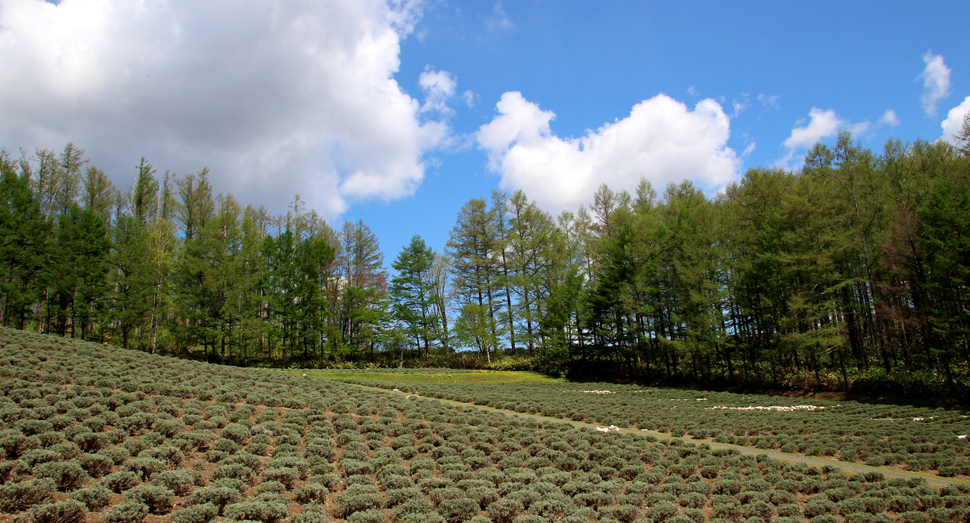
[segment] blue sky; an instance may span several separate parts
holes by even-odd
[[[539,0],[500,3],[447,1],[385,3],[381,0],[293,2],[283,7],[247,0],[225,7],[185,1],[127,6],[127,2],[66,0],[55,6],[36,0],[0,0],[0,112],[0,145],[8,149],[60,148],[71,139],[122,188],[129,184],[141,155],[160,169],[184,174],[209,166],[217,190],[282,213],[295,193],[331,221],[362,220],[378,234],[388,266],[413,233],[422,235],[434,249],[443,248],[460,207],[470,198],[487,197],[494,188],[522,189],[549,211],[574,210],[601,180],[617,189],[632,188],[640,176],[650,177],[659,193],[669,181],[692,179],[711,194],[755,166],[797,167],[806,146],[817,139],[830,144],[838,127],[852,129],[862,145],[879,152],[888,138],[937,140],[944,134],[940,124],[970,110],[970,55],[965,34],[970,2],[835,2],[555,2]]]
[[[923,10],[901,2],[728,3],[712,2],[625,3],[539,2],[441,3],[429,8],[402,47],[399,83],[414,86],[427,65],[455,74],[458,92],[474,91],[475,107],[456,105],[452,123],[457,133],[472,134],[496,116],[495,104],[505,91],[519,91],[529,100],[557,115],[550,128],[560,137],[581,136],[588,130],[628,116],[634,104],[663,93],[691,107],[703,98],[715,98],[731,118],[729,146],[740,154],[755,143],[741,168],[778,165],[789,153],[784,144],[795,128],[809,124],[811,109],[833,110],[849,126],[871,122],[867,130],[855,134],[864,146],[880,152],[887,139],[938,139],[946,112],[970,94],[970,55],[963,22],[970,19],[970,3],[935,3]],[[459,208],[470,198],[487,196],[498,184],[498,174],[489,171],[480,148],[475,147],[438,155],[442,164],[431,170],[415,197],[388,205],[374,204],[352,208],[348,213],[371,223],[374,215],[401,213],[409,219],[390,223],[387,238],[417,232],[438,247],[443,245]],[[922,107],[924,54],[941,55],[950,71],[951,94],[939,100],[936,117],[929,116]],[[878,122],[889,109],[896,114],[898,125]],[[742,105],[735,117],[735,102]]]

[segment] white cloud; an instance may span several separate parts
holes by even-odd
[[[429,66],[425,70],[419,77],[419,84],[426,94],[425,98],[426,100],[420,112],[435,111],[444,115],[451,115],[455,111],[448,106],[449,99],[454,96],[457,83],[456,79],[454,75],[445,71],[437,71]]]
[[[762,105],[763,109],[770,109],[779,110],[780,108],[778,101],[779,95],[772,95],[758,94],[757,99]]]
[[[791,169],[797,163],[801,163],[802,157],[799,152],[809,148],[825,138],[836,136],[840,129],[845,129],[854,135],[866,132],[871,126],[870,122],[853,123],[839,118],[834,110],[823,110],[813,107],[809,114],[809,123],[802,127],[796,127],[792,129],[790,137],[784,141],[784,146],[788,148],[786,156],[779,160],[776,164],[782,167]]]
[[[730,135],[730,120],[718,103],[710,99],[701,100],[692,111],[681,103],[661,94],[635,105],[628,117],[589,131],[581,138],[559,138],[549,127],[556,114],[541,109],[517,92],[506,92],[496,106],[499,114],[489,123],[481,127],[477,134],[478,145],[489,155],[489,168],[502,174],[501,186],[506,189],[521,189],[548,211],[574,210],[578,205],[588,203],[598,186],[605,183],[615,190],[633,191],[641,178],[645,178],[660,190],[669,183],[690,179],[712,192],[719,190],[738,177],[739,163],[737,155],[726,143]]]
[[[931,52],[927,51],[922,58],[926,66],[923,72],[920,76],[924,82],[924,91],[921,98],[923,108],[927,115],[935,118],[937,110],[937,102],[950,95],[950,75],[951,71],[944,63],[944,58],[940,55],[933,55]]]
[[[695,98],[698,96],[698,92],[695,87],[696,86],[690,85],[689,84],[687,92],[690,96]]]
[[[493,31],[499,30],[504,31],[510,31],[514,26],[508,17],[502,6],[501,2],[498,2],[493,5],[493,9],[491,15],[485,18],[485,25],[488,30]]]
[[[941,139],[952,144],[957,143],[953,136],[961,132],[965,116],[970,113],[970,96],[967,96],[961,104],[953,108],[949,111],[946,119],[941,124],[943,132]]]
[[[734,100],[732,104],[734,111],[732,114],[732,117],[736,117],[747,107],[746,104],[741,103],[736,100]]]
[[[746,160],[754,151],[756,148],[756,142],[749,142],[740,156],[740,158],[742,161]]]
[[[853,135],[858,135],[866,133],[870,128],[872,124],[868,120],[863,122],[849,124],[848,128],[847,130]]]
[[[900,121],[894,110],[887,110],[882,116],[879,121],[879,123],[893,127],[900,125]]]
[[[797,127],[793,129],[789,138],[785,140],[784,145],[790,148],[807,148],[812,146],[823,138],[833,136],[837,133],[839,129],[845,125],[844,121],[838,118],[834,110],[823,110],[813,107],[809,114],[810,120],[809,124],[803,127]]]
[[[0,82],[0,143],[9,148],[60,148],[71,140],[123,187],[130,183],[141,155],[161,169],[183,174],[209,166],[216,191],[234,193],[240,200],[279,209],[296,193],[323,214],[334,218],[354,199],[396,199],[411,194],[422,181],[428,154],[449,136],[448,124],[420,115],[422,103],[406,94],[393,78],[399,66],[400,45],[420,17],[420,6],[411,1],[353,0],[269,2],[241,0],[232,4],[175,0],[164,2],[134,2],[123,0],[63,0],[58,6],[40,0],[4,0],[0,5],[0,67],[6,80]],[[454,76],[435,71],[424,84],[428,107],[440,108],[441,97],[454,92]]]
[[[742,93],[742,100],[733,99],[732,102],[733,112],[731,116],[733,118],[737,118],[740,114],[742,112],[748,108],[750,104],[749,99],[749,93]]]

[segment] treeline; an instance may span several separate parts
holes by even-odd
[[[381,343],[388,283],[377,238],[365,224],[348,222],[336,231],[295,197],[286,215],[271,216],[264,208],[243,207],[230,195],[213,195],[206,170],[179,177],[166,172],[163,176],[142,159],[130,191],[120,192],[97,167],[84,168],[83,152],[70,143],[59,156],[45,149],[13,161],[6,153],[1,157],[0,208],[0,320],[4,325],[92,340],[110,341],[124,347],[184,355],[190,352],[203,355],[207,360],[240,363],[357,357],[358,352],[371,352]]]
[[[240,363],[370,361],[411,365],[470,347],[486,362],[516,354],[522,363],[555,370],[601,368],[630,375],[713,383],[751,382],[848,388],[854,383],[953,389],[970,378],[970,155],[968,122],[956,148],[945,142],[887,143],[881,155],[864,149],[843,131],[834,146],[815,145],[798,171],[756,168],[712,199],[689,182],[667,186],[661,196],[645,181],[631,194],[599,188],[590,207],[552,217],[519,191],[468,201],[459,213],[445,253],[434,252],[416,235],[385,272],[377,239],[363,223],[347,223],[337,232],[296,199],[286,216],[269,216],[263,209],[242,208],[229,196],[212,196],[205,174],[159,176],[143,161],[132,189],[123,195],[94,166],[81,173],[82,153],[70,144],[58,158],[47,150],[3,163],[2,323],[93,339],[119,340],[125,346],[178,353],[190,350]]]
[[[689,182],[668,186],[661,197],[644,181],[634,194],[616,193],[604,186],[596,192],[592,206],[552,219],[519,193],[493,195],[492,201],[472,200],[462,209],[449,243],[459,315],[455,331],[464,344],[487,351],[501,348],[540,350],[545,357],[574,369],[607,368],[632,375],[726,383],[743,381],[850,388],[855,380],[882,392],[938,392],[966,386],[970,364],[970,166],[967,125],[958,148],[944,142],[888,143],[880,156],[862,148],[843,132],[832,149],[818,143],[808,154],[801,170],[750,169],[743,179],[712,200]]]

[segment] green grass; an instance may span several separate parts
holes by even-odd
[[[291,373],[335,379],[346,379],[380,381],[389,381],[405,383],[434,384],[460,384],[464,385],[485,384],[520,383],[555,382],[562,381],[538,373],[523,371],[496,371],[478,370],[474,371],[407,374],[376,371],[372,372],[329,370],[307,370],[303,371],[286,371]]]

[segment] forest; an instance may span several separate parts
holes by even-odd
[[[970,118],[954,146],[943,141],[887,142],[881,154],[865,149],[844,130],[832,147],[816,143],[799,169],[754,168],[713,197],[687,181],[657,190],[643,180],[633,194],[600,186],[589,206],[552,217],[520,190],[467,201],[458,214],[445,250],[435,252],[417,234],[387,267],[377,237],[363,221],[329,224],[295,196],[285,215],[271,215],[264,207],[243,206],[230,194],[214,194],[206,170],[182,175],[160,172],[143,158],[130,188],[120,189],[71,142],[60,152],[42,150],[0,154],[0,325],[152,352],[232,364],[301,367],[454,365],[528,368],[563,374],[595,371],[613,376],[711,384],[759,383],[777,386],[943,395],[970,392]]]

